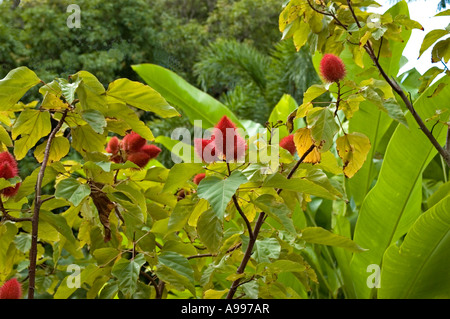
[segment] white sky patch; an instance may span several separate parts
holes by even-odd
[[[399,74],[415,67],[419,73],[423,74],[431,67],[436,66],[443,69],[444,65],[441,63],[431,63],[431,56],[432,46],[422,54],[419,60],[419,51],[423,40],[426,34],[432,30],[437,29],[444,29],[450,22],[450,16],[434,17],[439,11],[437,11],[439,0],[415,0],[408,3],[410,18],[420,23],[423,27],[425,31],[418,30],[416,29],[412,30],[411,36],[404,50],[403,55],[408,59],[408,63],[401,68]],[[380,0],[376,2],[383,6],[379,8],[370,8],[370,11],[379,13],[383,13],[396,3],[388,0]],[[440,13],[448,8],[445,9],[440,11]]]

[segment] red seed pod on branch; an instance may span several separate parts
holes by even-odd
[[[7,281],[6,281],[2,287],[0,287],[0,299],[21,299],[22,297],[22,287],[20,283],[18,282],[16,278],[14,278]]]
[[[122,142],[122,146],[125,152],[130,153],[137,152],[146,144],[146,140],[138,134],[134,132],[131,132],[124,137]]]
[[[145,144],[140,150],[140,151],[145,153],[149,155],[150,157],[150,159],[156,158],[159,154],[161,151],[161,149],[155,145],[151,144]]]
[[[201,180],[205,178],[205,173],[199,173],[201,174],[197,174],[193,179],[193,182],[198,185],[199,184]]]
[[[213,162],[217,160],[216,154],[216,150],[214,140],[214,138],[210,139],[211,140],[196,138],[198,139],[194,139],[194,150],[203,161],[209,163]]]
[[[280,146],[281,147],[287,150],[288,150],[293,156],[296,151],[296,147],[294,141],[294,135],[292,134],[287,136],[282,139],[281,140],[279,144]]]
[[[345,66],[342,60],[337,56],[333,54],[325,54],[322,59],[320,63],[320,72],[322,76],[326,81],[331,83],[340,81],[345,77],[346,71]]]
[[[13,156],[8,152],[2,152],[0,155],[0,178],[9,179],[18,176],[18,168],[17,163]],[[16,195],[20,187],[21,183],[18,183],[14,186],[8,187],[0,191],[0,193],[7,197],[11,197]]]
[[[108,143],[106,148],[106,152],[110,153],[114,155],[115,155],[119,152],[120,146],[120,140],[115,136],[113,137],[112,137]]]
[[[233,160],[239,160],[245,155],[245,151],[247,147],[245,140],[238,134],[237,127],[225,114],[220,120],[215,127],[214,132],[216,151],[226,157],[231,154]]]

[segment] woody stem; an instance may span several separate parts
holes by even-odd
[[[66,109],[63,114],[60,120],[56,126],[52,131],[49,136],[45,149],[44,153],[44,157],[39,171],[35,188],[35,201],[34,211],[32,219],[32,227],[31,246],[29,256],[30,265],[29,266],[29,280],[28,299],[34,299],[35,285],[36,266],[37,260],[37,248],[38,232],[39,216],[40,208],[42,204],[41,193],[42,184],[46,168],[48,162],[51,145],[57,133],[61,128],[68,113],[69,109]]]

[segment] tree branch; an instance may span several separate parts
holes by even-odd
[[[435,138],[428,128],[426,126],[422,119],[416,111],[413,105],[397,82],[392,78],[387,75],[385,71],[380,64],[378,59],[374,52],[370,39],[364,46],[365,49],[369,56],[372,60],[382,76],[385,80],[391,87],[400,97],[403,101],[410,112],[419,126],[419,127],[430,141],[439,153],[444,159],[448,166],[450,167],[450,151],[444,149]],[[351,5],[351,1],[347,0],[349,8],[353,15],[356,22],[359,23],[355,16]]]
[[[243,258],[235,274],[240,274],[244,273],[245,268],[251,256],[256,240],[266,216],[265,212],[261,212],[258,217],[253,232],[253,238],[250,238],[248,245]],[[312,151],[315,147],[314,143],[302,156],[290,172],[287,177],[287,179],[290,179],[298,168],[299,166]],[[227,295],[226,299],[232,299],[236,291],[240,284],[241,278],[237,278],[233,283]],[[277,189],[277,194],[281,193],[282,189]]]
[[[28,299],[34,299],[35,284],[35,280],[37,257],[37,248],[38,232],[39,216],[40,208],[42,204],[41,193],[42,183],[44,176],[49,157],[50,150],[52,142],[56,135],[56,134],[61,128],[68,113],[69,109],[66,109],[63,114],[60,120],[49,136],[46,147],[45,146],[44,157],[38,175],[35,190],[35,204],[34,211],[32,219],[32,238],[30,251],[29,256],[30,263],[29,268],[29,280]]]
[[[1,196],[0,194],[0,210],[3,214],[2,220],[8,220],[13,222],[17,222],[32,221],[32,219],[31,217],[17,218],[10,215],[4,206]]]

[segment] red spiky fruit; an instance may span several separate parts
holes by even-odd
[[[231,154],[233,160],[237,160],[241,158],[245,155],[245,151],[247,147],[244,139],[238,134],[237,130],[237,126],[225,115],[221,119],[216,125],[214,130],[214,134],[216,149],[216,151],[226,157]]]
[[[110,153],[114,155],[115,155],[119,152],[120,146],[120,140],[115,136],[113,137],[112,137],[108,143],[106,148],[106,152]]]
[[[214,138],[207,140],[209,139],[204,139],[196,138],[198,139],[194,139],[194,149],[195,151],[202,160],[208,163],[215,162],[213,161],[217,160],[215,147]]]
[[[134,163],[141,168],[145,167],[151,158],[149,157],[151,156],[144,152],[133,152],[135,153],[130,153],[126,159]]]
[[[146,144],[146,140],[138,134],[134,132],[132,132],[128,134],[123,138],[122,145],[123,149],[128,153],[139,152],[142,147]]]
[[[2,152],[0,155],[0,178],[9,179],[18,176],[18,168],[17,163],[13,156],[8,152]],[[0,191],[0,193],[7,197],[11,197],[16,195],[21,184],[22,183],[18,183],[14,186],[8,187]]]
[[[9,152],[5,151],[5,152],[0,153],[0,162],[2,166],[2,168],[0,168],[0,177],[7,179],[14,177],[18,175],[18,168],[17,163],[15,159]]]
[[[18,282],[16,278],[14,278],[7,281],[6,281],[2,287],[0,287],[0,299],[21,299],[22,297],[22,287],[20,283]]]
[[[161,151],[161,149],[155,145],[151,144],[145,144],[140,150],[140,151],[145,153],[149,155],[150,157],[150,159],[156,158],[159,154]]]
[[[333,82],[337,82],[341,80],[345,77],[346,71],[345,66],[342,60],[337,56],[333,54],[325,54],[322,59],[320,63],[320,72],[325,81],[333,83]]]
[[[193,179],[193,182],[198,185],[199,184],[201,180],[205,178],[205,173],[199,173],[201,174],[197,174]]]
[[[294,141],[294,135],[292,134],[287,136],[282,139],[281,140],[279,144],[280,146],[281,147],[287,150],[288,150],[293,156],[296,151],[296,147]]]

